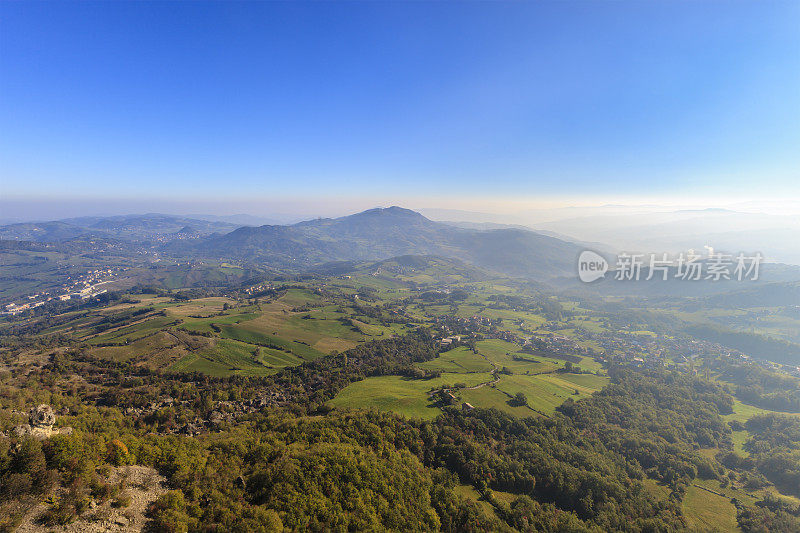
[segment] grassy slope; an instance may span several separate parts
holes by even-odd
[[[690,527],[694,531],[741,531],[736,520],[736,509],[729,498],[717,495],[695,486],[690,485],[683,500],[682,508]]]
[[[443,353],[435,359],[418,365],[423,368],[430,370],[439,370],[445,372],[460,372],[464,373],[473,372],[488,372],[492,370],[492,365],[482,356],[465,347],[461,346]]]
[[[469,386],[491,380],[491,375],[487,373],[457,374],[444,372],[440,378],[425,380],[417,380],[396,376],[387,376],[371,377],[352,384],[341,391],[329,404],[334,407],[346,407],[350,408],[375,409],[383,411],[392,411],[405,416],[427,419],[435,418],[441,412],[438,408],[431,406],[427,392],[444,384],[451,385],[457,382],[462,382]]]

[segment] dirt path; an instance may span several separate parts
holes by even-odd
[[[487,356],[479,352],[474,352],[482,357],[493,366],[493,370],[490,372],[496,377],[492,380],[470,387],[466,387],[467,390],[473,390],[478,389],[484,386],[489,385],[495,384],[500,381],[500,377],[498,373],[498,367],[496,363],[488,358]]]
[[[475,390],[488,385],[494,385],[500,381],[501,377],[499,373],[498,365],[483,354],[479,352],[476,352],[493,366],[492,374],[495,376],[493,380],[481,383],[477,385],[469,387],[465,387],[465,390]],[[524,407],[526,407],[533,412],[546,418],[550,418],[550,416],[526,404]],[[510,398],[514,397],[510,394],[497,388],[495,389]],[[555,370],[551,371],[539,373],[537,375],[553,373],[556,371]]]

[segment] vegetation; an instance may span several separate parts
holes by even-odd
[[[798,381],[782,369],[720,354],[719,346],[681,336],[661,314],[611,311],[603,304],[543,296],[523,284],[489,279],[437,259],[398,258],[379,267],[347,266],[343,274],[320,274],[224,289],[194,288],[175,291],[152,286],[0,322],[0,530],[11,530],[44,502],[36,519],[49,528],[91,516],[97,501],[126,506],[126,489],[106,476],[108,469],[133,464],[156,468],[167,480],[170,489],[149,505],[148,528],[163,531],[669,531],[740,527],[743,531],[797,531],[800,474],[800,417],[791,414]],[[48,403],[59,416],[56,426],[73,428],[41,439],[19,430],[29,408]],[[700,353],[691,360],[681,359],[684,345]]]

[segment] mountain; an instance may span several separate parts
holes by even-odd
[[[165,252],[173,254],[235,259],[280,267],[304,267],[337,261],[372,261],[407,255],[430,255],[458,259],[479,267],[508,275],[538,279],[544,279],[572,272],[580,247],[572,243],[526,230],[513,228],[486,230],[460,228],[430,220],[419,213],[398,207],[372,209],[352,215],[333,219],[317,219],[286,226],[272,225],[239,228],[225,235],[214,235],[189,242],[176,242],[165,245]]]
[[[200,233],[197,229],[192,226],[188,225],[186,226],[185,226],[175,233],[179,235],[192,236],[199,235]]]
[[[453,221],[441,220],[440,222],[448,225],[468,229],[486,230],[499,229],[532,229],[525,226],[516,224],[504,224],[492,222],[480,222],[458,221]],[[544,234],[546,232],[540,232]]]
[[[754,287],[749,287],[743,290],[711,296],[706,299],[707,307],[731,308],[750,308],[761,307],[792,306],[796,308],[800,305],[800,282],[781,282],[777,283],[770,283]]]

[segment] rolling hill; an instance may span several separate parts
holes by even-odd
[[[236,229],[240,225],[222,221],[211,221],[171,215],[155,214],[125,215],[105,217],[90,216],[47,222],[32,222],[18,223],[0,226],[0,239],[39,242],[62,242],[77,238],[110,238],[128,241],[145,241],[179,234],[206,235],[214,233],[226,233]],[[182,231],[191,228],[190,232]]]

